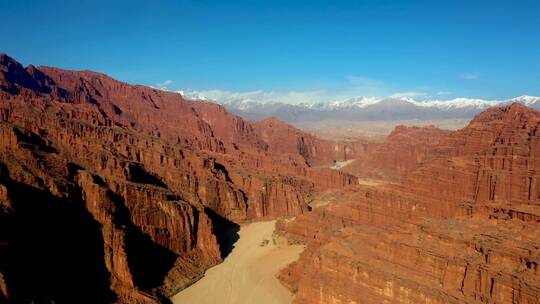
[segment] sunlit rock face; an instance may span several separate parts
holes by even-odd
[[[5,300],[24,303],[33,301],[63,303],[84,302],[155,303],[199,279],[207,268],[222,261],[223,251],[220,231],[245,220],[300,214],[308,210],[307,199],[314,191],[339,188],[356,183],[356,177],[333,170],[312,168],[310,164],[330,163],[345,156],[330,142],[320,140],[278,121],[249,122],[228,113],[220,105],[186,100],[179,94],[126,84],[95,72],[62,70],[48,67],[24,67],[6,55],[0,56],[0,303]],[[347,154],[354,155],[349,146]]]
[[[401,179],[399,183],[376,187],[361,187],[343,192],[334,198],[335,202],[298,217],[293,221],[281,221],[278,226],[281,233],[296,241],[309,244],[299,261],[282,271],[281,280],[297,294],[296,303],[540,303],[539,256],[540,182],[538,158],[540,154],[540,113],[519,104],[512,105],[490,109],[476,116],[465,129],[436,136],[436,143],[417,141],[418,146],[411,150],[408,142],[416,135],[437,132],[425,129],[407,130],[402,143],[396,142],[397,134],[405,132],[399,129],[382,145],[397,147],[393,151],[383,150],[371,156],[372,160],[384,159]]]

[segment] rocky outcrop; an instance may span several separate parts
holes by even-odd
[[[280,276],[284,284],[296,292],[295,303],[540,303],[540,279],[537,268],[539,262],[538,241],[540,234],[538,195],[538,166],[540,113],[520,105],[513,105],[491,109],[477,116],[465,129],[445,134],[434,147],[417,147],[415,151],[425,151],[422,161],[403,175],[401,183],[376,187],[360,187],[336,194],[332,203],[296,217],[295,221],[281,221],[277,228],[292,240],[309,245],[298,261],[283,270]],[[409,158],[400,159],[396,154],[394,162],[409,163]]]
[[[402,177],[417,168],[419,164],[427,161],[434,155],[442,155],[440,142],[450,135],[450,131],[442,130],[432,126],[424,127],[414,127],[398,126],[382,143],[374,142],[368,143],[364,153],[360,153],[354,162],[346,166],[343,171],[359,176],[373,178],[397,181]]]
[[[308,210],[308,197],[316,191],[343,187],[356,183],[356,178],[334,170],[310,167],[310,163],[332,161],[336,156],[328,152],[333,143],[320,140],[283,124],[276,128],[257,122],[249,122],[228,113],[220,105],[183,99],[179,94],[119,82],[99,73],[84,71],[68,71],[47,67],[24,67],[7,55],[0,55],[0,227],[0,296],[12,302],[49,301],[60,303],[84,302],[153,303],[167,301],[166,297],[196,281],[208,267],[220,262],[225,253],[221,232],[247,220],[300,214]],[[92,294],[86,299],[81,299],[81,294]]]
[[[303,132],[275,118],[269,118],[254,123],[256,131],[265,142],[268,143],[268,151],[272,154],[278,154],[287,153],[291,154],[298,153],[302,156],[309,162],[313,164],[328,164],[338,160],[343,160],[354,159],[363,153],[363,148],[357,141],[347,142],[336,142],[321,140],[312,135]]]

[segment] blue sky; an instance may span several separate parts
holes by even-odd
[[[168,89],[227,92],[243,92],[260,91],[299,99],[306,98],[332,99],[360,95],[373,96],[406,95],[421,98],[442,98],[467,97],[501,99],[524,94],[540,96],[540,1],[286,1],[53,1],[0,0],[3,30],[0,49],[25,64],[60,66],[69,69],[89,69],[103,72],[123,81],[156,86],[165,82]]]

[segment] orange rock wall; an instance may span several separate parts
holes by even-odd
[[[84,71],[68,71],[47,67],[24,67],[8,56],[0,54],[0,199],[0,271],[0,297],[16,302],[47,301],[70,303],[77,294],[92,294],[91,303],[117,302],[122,303],[155,303],[199,279],[207,268],[221,261],[223,253],[220,232],[246,220],[302,214],[308,210],[307,198],[316,191],[347,186],[357,182],[355,177],[333,170],[312,168],[309,164],[315,162],[333,162],[333,143],[320,140],[282,123],[249,122],[228,113],[218,104],[185,100],[180,94],[122,83],[99,73]],[[32,263],[18,265],[32,250],[28,247],[32,242],[49,244],[50,252],[34,257]],[[85,276],[96,283],[85,287],[74,284]],[[46,280],[45,273],[56,273]],[[48,283],[39,286],[38,278]],[[30,241],[21,245],[23,237]],[[48,227],[49,220],[57,224]]]
[[[491,109],[476,117],[467,128],[446,134],[434,147],[416,149],[427,151],[421,162],[403,174],[401,183],[375,187],[360,187],[337,194],[334,202],[297,217],[294,221],[279,221],[278,228],[281,233],[288,236],[292,241],[306,243],[308,247],[299,260],[282,271],[280,277],[284,284],[296,293],[295,303],[540,303],[539,253],[538,240],[540,236],[538,174],[537,154],[540,153],[538,127],[540,123],[540,113],[517,104]],[[396,152],[394,163],[409,163],[409,158],[400,158]],[[405,168],[408,164],[393,166],[393,168]],[[385,152],[382,158],[393,157]]]

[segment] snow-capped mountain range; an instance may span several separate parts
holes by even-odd
[[[292,104],[267,100],[260,100],[241,95],[237,96],[228,95],[223,98],[216,98],[215,102],[222,104],[230,111],[240,116],[250,119],[260,119],[274,116],[288,122],[310,121],[327,119],[338,120],[368,121],[385,120],[404,120],[413,119],[426,120],[460,118],[470,118],[489,107],[517,102],[540,110],[540,97],[524,95],[506,100],[493,100],[466,98],[458,98],[447,100],[416,100],[410,97],[357,97],[323,103],[306,103]],[[190,99],[213,101],[200,93],[190,92],[191,93],[178,92]]]

